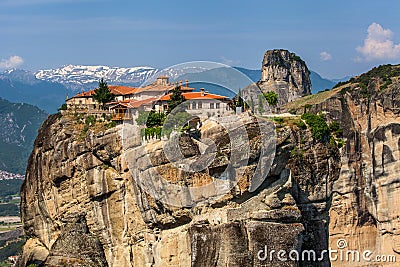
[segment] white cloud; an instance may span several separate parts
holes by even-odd
[[[0,69],[6,69],[15,68],[23,64],[24,62],[24,60],[19,56],[15,56],[17,55],[11,57],[7,59],[2,59],[0,62]]]
[[[331,53],[330,55],[328,52],[324,51],[320,53],[320,59],[323,61],[328,61],[332,59]]]
[[[393,33],[390,29],[385,29],[380,25],[374,22],[368,28],[368,33],[367,37],[364,41],[364,46],[359,46],[355,49],[363,56],[357,58],[356,61],[365,61],[391,59],[395,59],[400,58],[400,44],[394,44],[392,39]]]

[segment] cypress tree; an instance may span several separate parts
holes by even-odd
[[[99,82],[98,90],[97,88],[93,96],[94,100],[95,100],[102,104],[102,108],[105,109],[105,104],[114,100],[115,99],[115,95],[109,90],[107,83],[102,77]]]
[[[180,86],[176,86],[172,92],[170,99],[170,100],[167,101],[168,107],[167,113],[168,115],[171,111],[182,103],[186,101],[185,97],[183,96],[181,91]],[[182,111],[184,110],[183,108]]]

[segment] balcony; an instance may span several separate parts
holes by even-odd
[[[131,120],[132,119],[132,115],[129,113],[114,113],[116,114],[112,114],[112,120],[115,121]]]

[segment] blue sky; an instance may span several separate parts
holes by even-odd
[[[334,78],[358,74],[380,64],[389,63],[400,63],[400,0],[384,1],[339,0],[335,1],[264,1],[181,1],[67,0],[0,0],[0,69],[15,67],[31,70],[53,68],[68,64],[105,65],[125,67],[143,65],[161,68],[188,61],[201,60],[209,60],[254,69],[260,68],[264,52],[276,48],[284,48],[294,52],[305,60],[309,68],[316,71],[325,77]]]

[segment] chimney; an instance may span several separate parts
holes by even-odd
[[[169,81],[169,77],[165,76],[159,76],[156,80],[156,84],[159,85],[168,85]]]
[[[189,80],[186,80],[186,87],[189,87]]]
[[[205,96],[205,89],[204,88],[200,88],[201,96]]]
[[[182,80],[180,80],[179,83],[180,88],[182,88],[182,84],[183,84]]]

